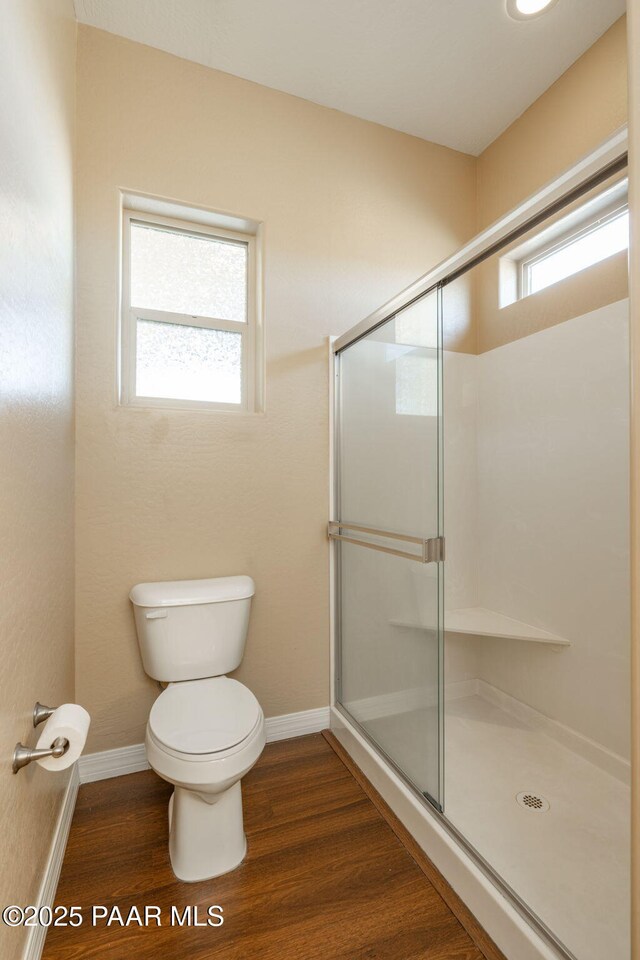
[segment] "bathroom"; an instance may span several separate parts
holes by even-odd
[[[640,297],[636,206],[640,179],[640,4],[635,0],[525,0],[358,2],[159,0],[2,0],[0,148],[5,225],[0,290],[3,343],[0,365],[2,601],[0,607],[4,736],[0,952],[2,958],[263,957],[640,960],[638,811],[639,717],[637,578],[637,382]],[[177,694],[186,696],[163,718],[178,727],[187,715],[221,740],[208,753],[245,744],[223,809],[184,788],[168,812],[176,776],[154,756],[154,716]],[[549,281],[535,272],[581,239],[596,236],[611,246]],[[227,276],[211,307],[196,277],[198,251],[214,247]],[[62,755],[26,762],[66,718],[80,730]],[[217,628],[226,639],[214,658],[206,644]],[[191,641],[179,663],[171,637]],[[155,636],[170,637],[159,664]],[[207,662],[193,665],[198,636]],[[18,742],[25,766],[10,770]],[[171,362],[188,344],[186,368]]]

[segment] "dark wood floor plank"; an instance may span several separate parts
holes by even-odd
[[[467,907],[425,853],[364,774],[357,766],[332,732],[326,729],[322,735],[332,748],[376,807],[402,844],[464,927],[487,960],[507,960],[502,953]]]
[[[193,884],[177,882],[170,868],[167,845],[167,806],[172,788],[150,771],[81,786],[57,895],[57,904],[82,906],[85,922],[80,928],[50,928],[42,960],[118,960],[167,958],[171,960],[270,960],[482,960],[482,953],[393,831],[332,747],[319,734],[270,745],[243,783],[248,856],[240,868],[216,880]],[[92,904],[119,907],[125,915],[130,906],[159,905],[163,910],[163,926],[147,928],[89,925]],[[199,906],[201,919],[210,904],[223,906],[225,921],[221,928],[169,926],[170,907]]]

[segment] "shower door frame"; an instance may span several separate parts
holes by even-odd
[[[456,892],[463,893],[464,883],[488,882],[495,896],[476,896],[476,905],[472,893],[463,898],[487,932],[501,949],[522,957],[577,959],[446,817],[425,798],[401,769],[339,702],[340,683],[338,673],[341,656],[340,616],[340,544],[330,540],[331,694],[331,728],[352,758],[371,773],[376,768],[376,758],[384,761],[400,783],[390,783],[388,770],[369,777],[399,818],[410,830],[415,825],[416,801],[419,813],[424,814],[426,831],[435,827],[440,837],[431,837],[423,847],[446,879],[451,867],[458,872]],[[626,125],[583,159],[477,236],[461,249],[345,333],[330,340],[330,523],[340,521],[340,390],[336,383],[341,352],[391,319],[400,311],[432,291],[439,290],[439,324],[441,328],[441,292],[444,287],[584,194],[628,166],[627,148],[628,134]],[[443,723],[440,727],[440,763],[441,777],[444,763]],[[537,945],[528,937],[522,921],[537,935]],[[453,843],[458,849],[451,860],[451,849],[444,855],[442,840],[448,848]],[[438,456],[442,456],[442,429],[439,429]],[[505,913],[511,922],[509,930],[505,930]],[[440,576],[440,603],[442,599],[442,580]],[[439,405],[439,424],[442,420],[442,409]],[[442,692],[442,670],[438,681]],[[400,798],[398,787],[406,795]],[[438,629],[443,629],[441,616]]]
[[[437,480],[436,511],[436,538],[421,541],[422,557],[405,552],[404,557],[437,564],[437,609],[436,614],[438,658],[438,734],[438,785],[437,800],[420,789],[385,750],[341,704],[342,690],[341,666],[342,660],[342,635],[340,614],[342,581],[340,537],[331,537],[331,527],[367,530],[363,527],[353,527],[341,518],[341,477],[340,462],[341,440],[340,434],[342,393],[339,374],[341,350],[366,337],[370,330],[360,334],[342,348],[336,346],[339,338],[330,338],[330,475],[331,479],[329,532],[331,545],[330,555],[331,677],[331,708],[337,710],[357,728],[421,799],[442,817],[444,794],[444,575],[442,567],[444,560],[443,450],[444,444],[443,419],[443,349],[442,294],[441,284],[437,284],[412,298],[405,306],[426,297],[433,292],[437,295],[437,409],[436,469]],[[369,528],[368,533],[395,539],[408,539],[417,542],[419,538],[396,536]],[[402,306],[391,315],[376,323],[374,329],[393,319]]]

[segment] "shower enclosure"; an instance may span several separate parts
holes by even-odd
[[[506,899],[505,909],[536,931],[519,956],[628,959],[628,781],[629,534],[628,495],[629,371],[626,253],[623,242],[575,271],[567,260],[570,241],[605,242],[592,233],[624,216],[626,187],[623,151],[617,141],[567,183],[511,219],[335,343],[334,502],[329,534],[333,542],[335,730],[349,748],[358,739],[419,804],[427,824],[456,844],[478,874]],[[501,923],[489,914],[481,919],[499,942]]]

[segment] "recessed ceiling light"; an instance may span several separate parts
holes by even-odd
[[[507,11],[510,16],[515,19],[522,20],[532,19],[543,14],[558,2],[558,0],[506,0]]]

